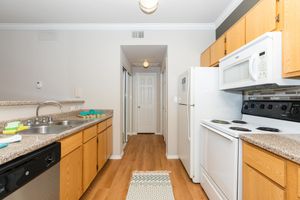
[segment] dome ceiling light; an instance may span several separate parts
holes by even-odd
[[[144,63],[143,61],[143,66],[144,68],[148,68],[149,66],[149,62],[145,59]]]
[[[151,14],[155,12],[157,10],[159,2],[157,1],[159,0],[139,0],[139,5],[141,10],[146,14]]]

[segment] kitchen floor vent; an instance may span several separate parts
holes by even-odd
[[[132,38],[144,38],[144,31],[133,31],[132,34]]]

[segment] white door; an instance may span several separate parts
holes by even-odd
[[[188,104],[189,100],[189,79],[188,72],[187,72],[179,77],[178,92],[178,151],[179,157],[183,164],[186,170],[192,179],[191,168],[191,144],[190,139],[191,141],[190,134],[190,105]]]
[[[137,131],[141,133],[155,133],[156,131],[156,120],[157,100],[156,94],[157,90],[157,80],[156,73],[138,73],[137,76]]]

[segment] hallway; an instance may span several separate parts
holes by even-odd
[[[84,200],[122,200],[126,198],[126,196],[132,172],[136,170],[142,171],[165,170],[171,171],[171,179],[173,187],[175,199],[178,200],[206,200],[207,198],[199,184],[193,184],[187,175],[180,161],[178,160],[166,160],[165,144],[162,136],[152,135],[137,135],[135,136],[131,136],[125,150],[122,160],[110,160],[98,175],[81,199]]]

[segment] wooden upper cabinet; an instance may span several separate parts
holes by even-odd
[[[244,45],[245,45],[246,39],[246,32],[245,25],[246,27],[245,21],[246,21],[244,16],[242,19],[241,19],[229,29],[226,33],[226,48],[227,54],[228,54],[234,51]]]
[[[225,56],[226,55],[225,48],[225,35],[222,35],[216,42],[211,45],[210,50],[211,58],[210,60],[211,66],[218,64],[219,60]]]
[[[284,0],[283,11],[283,16],[284,19],[283,24],[283,30],[282,34],[283,40],[283,76],[286,77],[295,77],[300,76],[300,28],[299,24],[300,18],[300,1],[298,0]]]
[[[201,60],[200,64],[201,62],[201,67],[209,67],[210,65],[210,48],[207,48],[201,55]]]
[[[276,30],[277,26],[277,19],[276,21],[277,13],[277,0],[260,0],[246,15],[246,43],[247,43],[266,32],[268,32]]]

